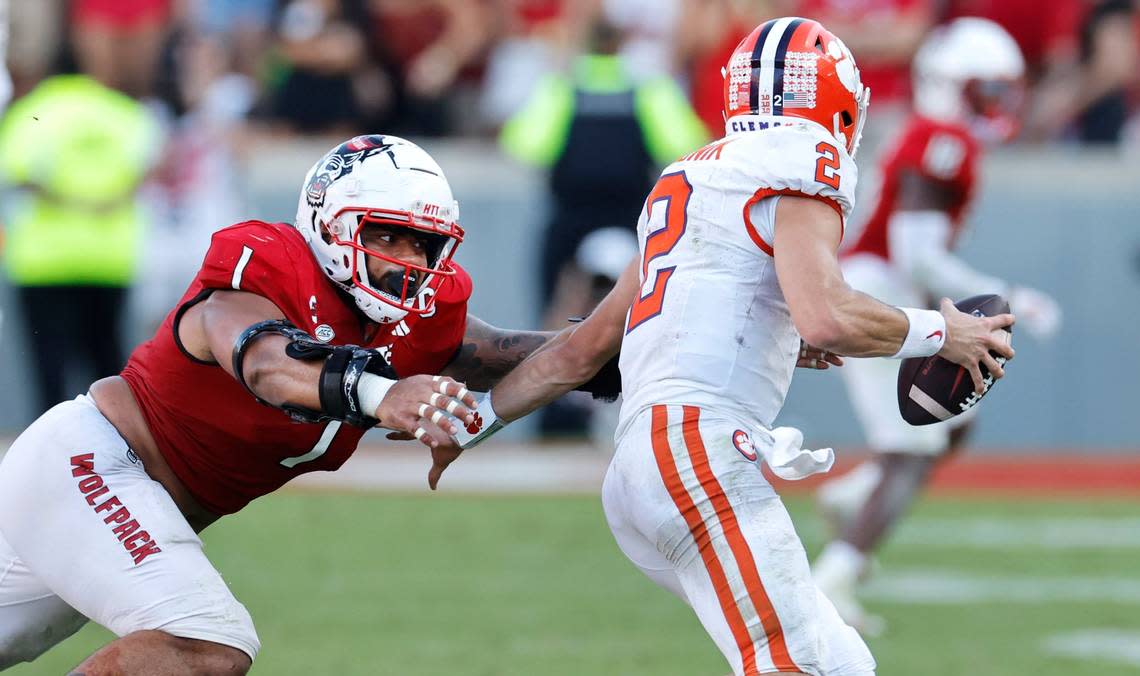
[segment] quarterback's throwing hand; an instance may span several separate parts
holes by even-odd
[[[460,430],[448,416],[470,423],[472,419],[471,411],[476,405],[475,398],[464,385],[444,376],[419,375],[399,380],[385,395],[375,414],[381,426],[399,433],[388,438],[408,439],[413,438],[432,448],[448,440]]]
[[[998,357],[1008,360],[1014,358],[1014,352],[1009,342],[1009,333],[1002,329],[1014,325],[1014,314],[976,317],[959,311],[950,299],[942,298],[940,310],[946,321],[945,342],[938,355],[963,367],[969,372],[975,386],[975,393],[984,393],[987,388],[982,371],[982,365],[996,379],[1003,377],[1004,371]]]

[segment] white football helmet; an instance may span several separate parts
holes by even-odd
[[[1019,129],[1018,116],[1024,95],[1025,62],[1016,41],[999,25],[986,19],[967,17],[958,19],[933,31],[919,49],[913,61],[914,105],[919,114],[936,120],[966,122],[982,140],[1009,140]]]
[[[324,273],[353,297],[358,308],[373,322],[390,323],[403,319],[408,313],[425,314],[432,312],[438,278],[455,274],[450,262],[464,234],[458,223],[458,205],[439,165],[420,147],[402,138],[384,135],[364,135],[348,140],[327,153],[307,173],[299,199],[295,226],[304,236]],[[427,266],[421,267],[364,247],[361,237],[365,225],[397,226],[418,231],[427,245]],[[372,256],[404,268],[402,274],[386,275],[382,280],[370,280],[365,257]]]

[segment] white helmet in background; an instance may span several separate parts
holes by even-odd
[[[588,274],[616,281],[639,252],[639,244],[635,233],[626,227],[611,226],[592,231],[583,239],[575,253],[575,264]]]
[[[294,226],[303,234],[325,275],[351,295],[359,309],[375,323],[396,323],[409,313],[428,314],[434,307],[434,294],[439,278],[455,274],[450,262],[464,233],[458,222],[458,206],[440,167],[423,149],[405,139],[383,135],[357,136],[331,150],[310,169],[303,184]],[[426,244],[427,266],[414,265],[365,247],[361,238],[365,225],[382,225],[412,229]],[[370,279],[366,262],[369,255],[401,267],[379,280]]]
[[[965,16],[933,31],[918,50],[913,62],[914,106],[919,114],[936,120],[964,122],[972,127],[982,141],[1005,141],[1015,136],[1019,128],[1018,117],[1024,96],[1025,62],[1016,41],[999,25],[989,20]]]

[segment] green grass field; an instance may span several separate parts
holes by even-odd
[[[207,553],[252,613],[264,645],[253,674],[420,675],[724,675],[727,667],[686,606],[642,577],[618,552],[604,523],[596,497],[498,497],[284,493],[266,498],[206,533]],[[934,499],[924,502],[881,558],[882,568],[867,604],[888,621],[888,633],[869,642],[884,675],[984,676],[1084,674],[1106,676],[1140,673],[1140,655],[1095,659],[1049,653],[1058,636],[1098,630],[1093,639],[1077,637],[1077,652],[1109,631],[1130,633],[1109,641],[1114,650],[1131,636],[1140,647],[1140,505],[1124,502],[973,501]],[[34,663],[11,670],[13,676],[61,674],[110,637],[103,629],[90,626]],[[822,528],[805,499],[787,501],[811,553],[821,544]]]

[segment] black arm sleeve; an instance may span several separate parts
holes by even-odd
[[[270,333],[284,336],[291,341],[286,347],[286,356],[303,361],[324,360],[318,385],[321,407],[319,411],[286,403],[276,406],[298,421],[311,423],[338,420],[362,427],[374,427],[378,421],[361,409],[358,393],[359,380],[362,374],[369,373],[393,380],[397,379],[396,373],[378,352],[353,345],[334,346],[320,342],[286,320],[268,320],[251,325],[237,337],[232,354],[234,376],[258,402],[273,407],[250,388],[244,377],[243,365],[245,352],[257,337]]]

